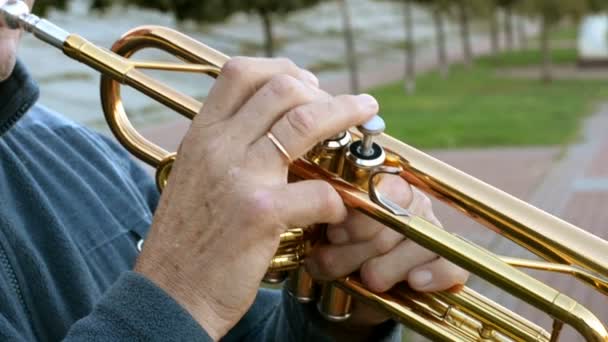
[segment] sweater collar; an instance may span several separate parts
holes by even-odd
[[[25,67],[21,62],[17,61],[14,70],[7,80],[0,82],[0,135],[4,134],[8,130],[30,109],[37,100],[39,95],[39,90],[37,85],[31,77]]]

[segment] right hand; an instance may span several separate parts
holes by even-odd
[[[300,157],[318,142],[370,119],[378,110],[378,103],[369,95],[332,97],[318,88],[318,80],[310,73],[283,59],[263,59],[235,58],[225,65],[201,112],[194,120],[181,146],[167,186],[164,190],[151,230],[135,269],[150,279],[174,298],[201,324],[212,338],[218,339],[239,321],[254,301],[260,282],[279,243],[279,236],[287,227],[324,223],[339,223],[345,218],[346,210],[340,197],[326,182],[309,181],[287,184],[288,162],[266,135],[270,130],[294,159]]]

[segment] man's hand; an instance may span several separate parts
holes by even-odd
[[[236,58],[226,64],[210,93],[204,108],[195,119],[181,146],[167,186],[164,191],[149,235],[135,269],[149,278],[179,302],[205,329],[212,338],[218,339],[237,323],[252,304],[260,283],[279,242],[279,236],[286,228],[327,222],[338,223],[345,219],[347,212],[338,194],[325,182],[310,180],[287,185],[288,161],[267,135],[270,131],[292,158],[299,158],[317,143],[368,120],[379,111],[377,102],[369,95],[332,97],[318,88],[318,81],[312,74],[297,67],[287,60]]]
[[[468,273],[448,261],[404,238],[404,236],[353,210],[349,210],[348,218],[342,223],[328,227],[327,237],[331,244],[316,246],[311,257],[307,259],[307,268],[315,278],[323,280],[333,280],[359,270],[363,283],[371,290],[377,292],[385,292],[401,281],[406,281],[413,289],[426,292],[444,290],[456,285],[465,283],[468,277]],[[430,200],[420,191],[409,186],[402,178],[395,176],[384,176],[379,185],[380,191],[391,200],[419,216],[436,225],[441,226],[433,212]],[[347,324],[362,327],[375,325],[387,320],[388,316],[369,307],[355,303],[355,308]]]

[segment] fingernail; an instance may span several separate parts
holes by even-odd
[[[319,85],[319,81],[317,77],[311,72],[307,70],[303,69],[302,70],[303,78],[312,85],[317,86]]]
[[[334,244],[343,244],[347,243],[349,239],[348,234],[344,228],[340,227],[332,227],[327,230],[327,236],[330,242]]]
[[[431,283],[433,278],[432,272],[431,272],[427,270],[422,270],[414,272],[409,278],[409,281],[411,286],[417,289],[420,289],[425,287]]]
[[[357,96],[357,99],[359,103],[365,110],[376,111],[378,110],[379,106],[377,101],[375,98],[368,94],[362,94]]]

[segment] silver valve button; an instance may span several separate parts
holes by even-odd
[[[359,131],[363,134],[362,145],[358,148],[357,152],[364,157],[368,157],[374,154],[373,143],[374,136],[381,134],[385,131],[386,125],[383,119],[378,115],[377,115],[362,125],[357,127]]]

